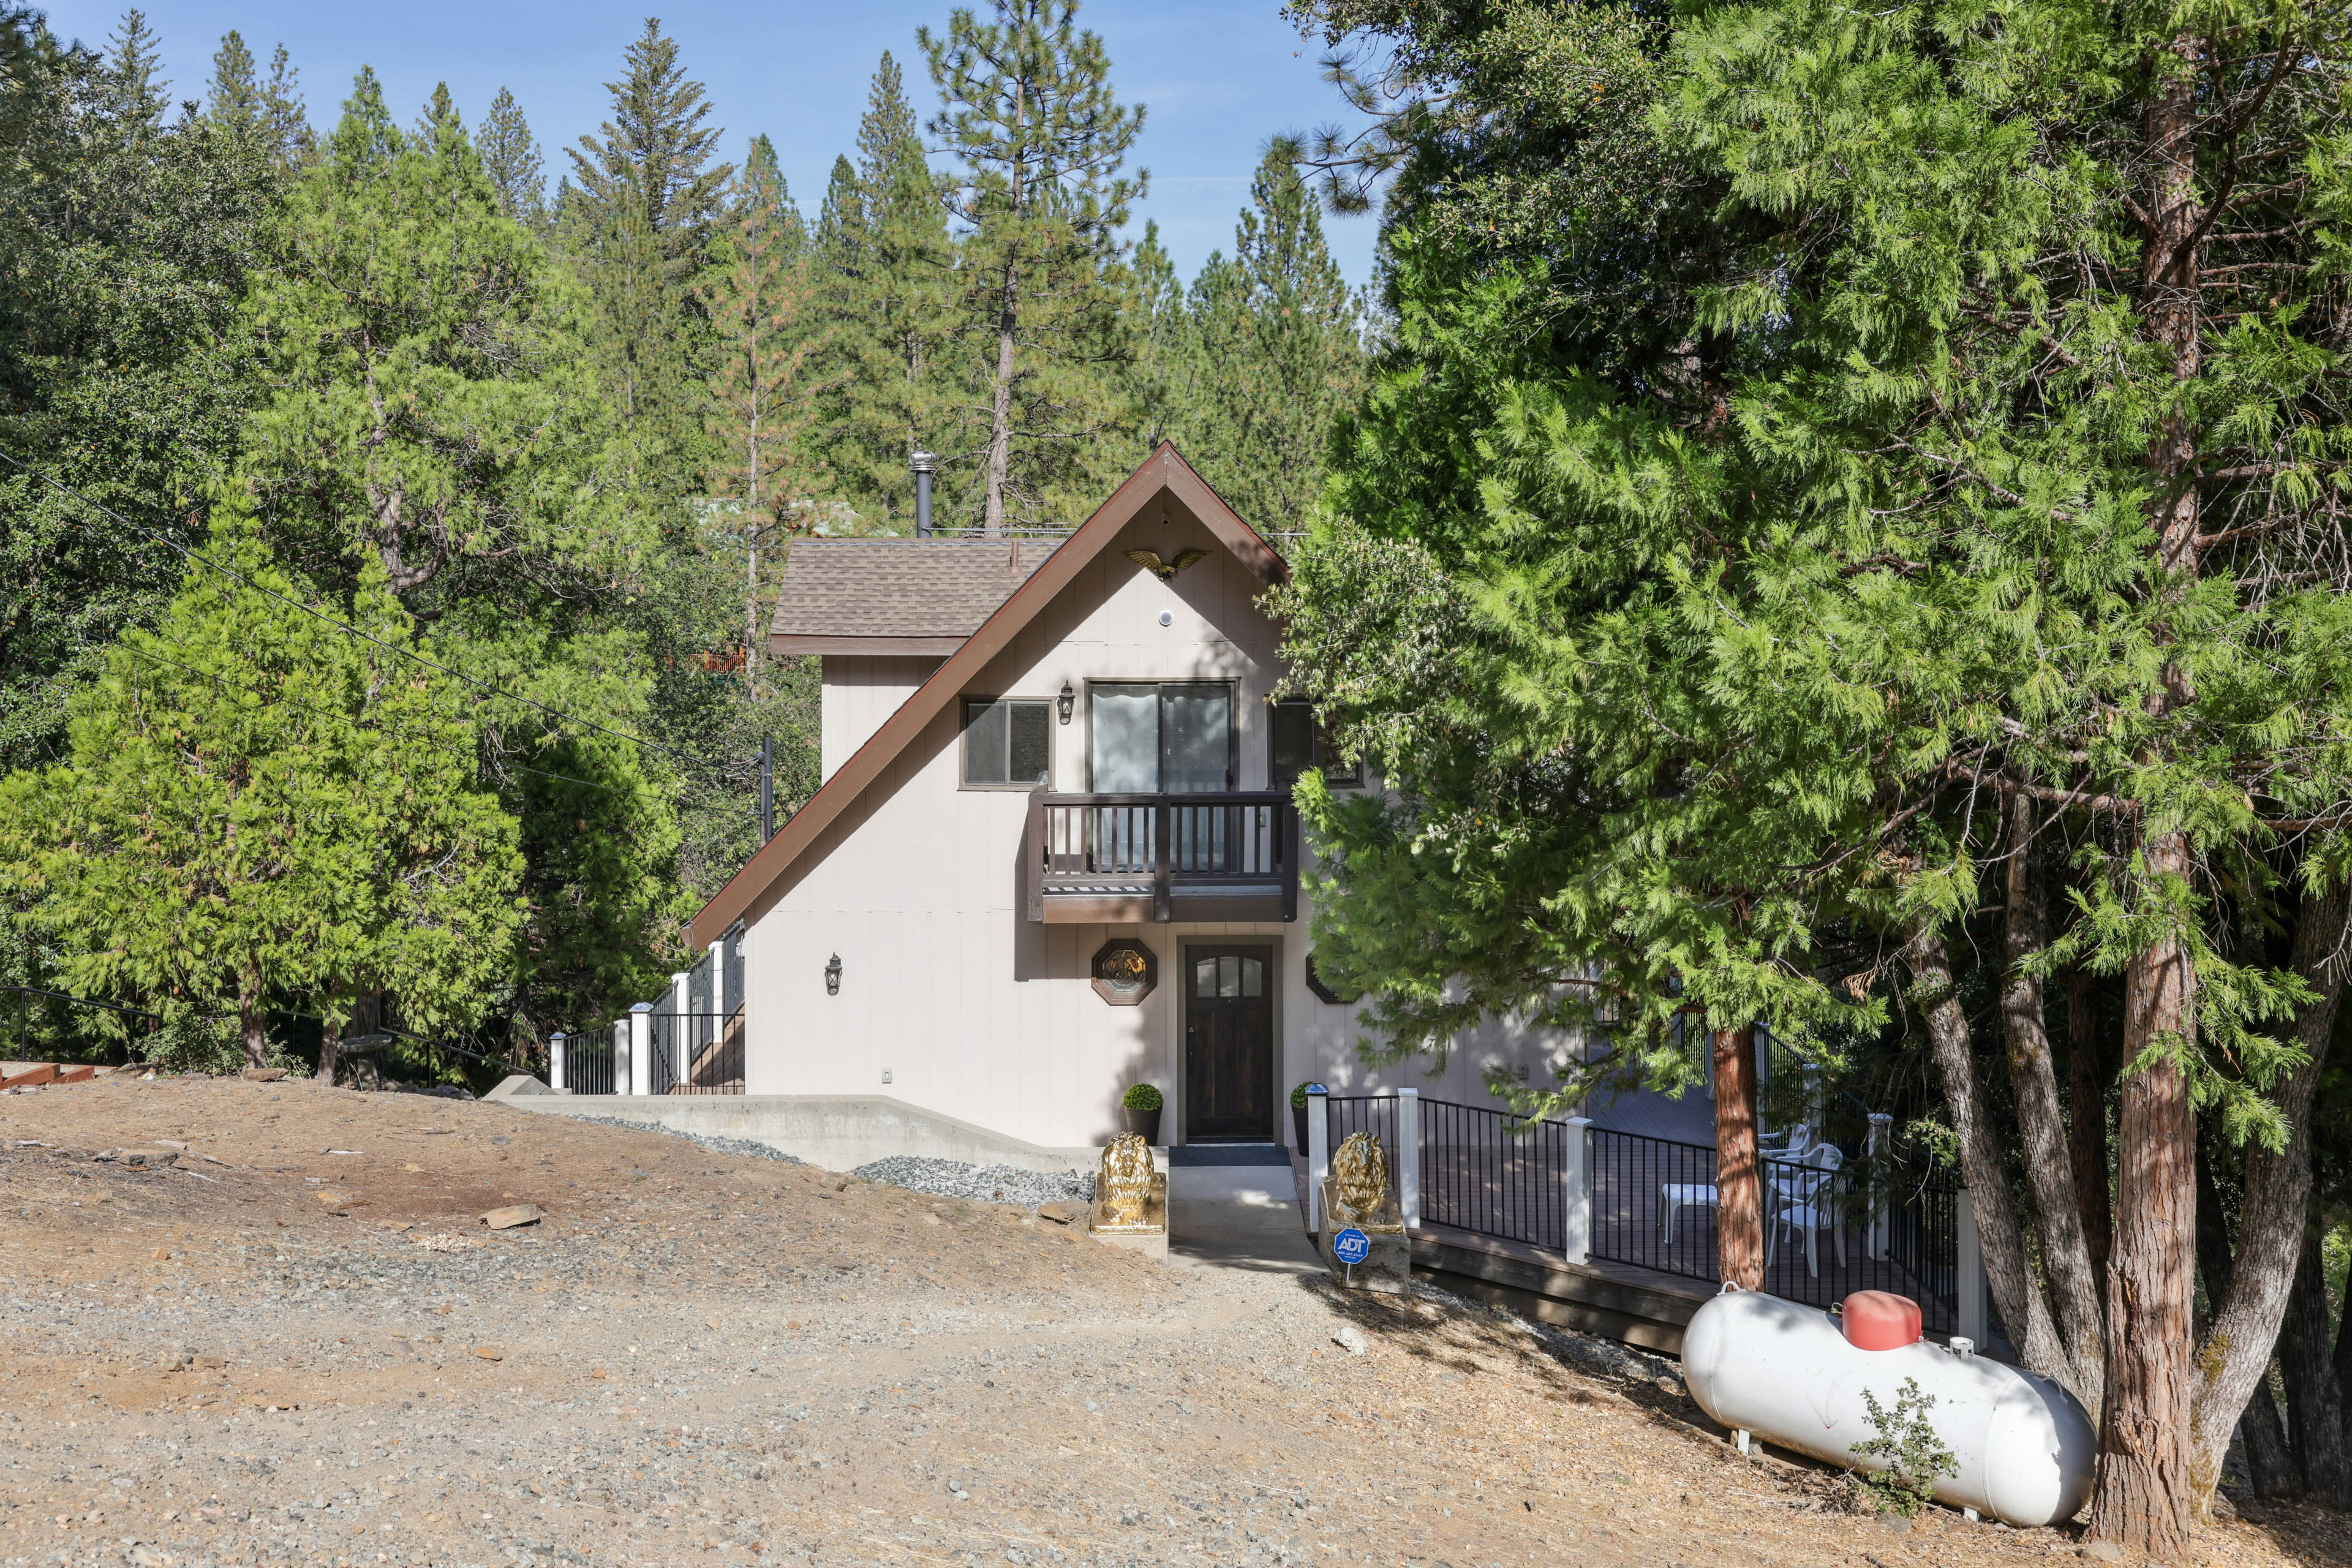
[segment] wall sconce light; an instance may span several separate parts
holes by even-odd
[[[1060,724],[1066,725],[1072,721],[1076,698],[1076,693],[1070,681],[1066,679],[1056,700]]]
[[[838,995],[843,970],[842,962],[837,952],[831,956],[824,973],[828,995]]]

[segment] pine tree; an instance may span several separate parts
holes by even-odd
[[[1148,220],[1130,268],[1131,292],[1124,312],[1136,328],[1136,348],[1131,371],[1144,451],[1148,452],[1165,440],[1182,439],[1188,458],[1198,461],[1192,435],[1193,377],[1198,353],[1198,334],[1172,260],[1160,242],[1157,222]]]
[[[110,39],[111,45],[103,79],[106,84],[105,105],[117,134],[128,138],[152,136],[161,125],[168,102],[169,82],[156,76],[161,61],[161,45],[142,13],[134,8],[127,12]]]
[[[1300,528],[1314,504],[1330,435],[1341,414],[1355,404],[1364,384],[1357,302],[1325,246],[1315,200],[1296,167],[1297,148],[1280,140],[1268,148],[1252,184],[1253,206],[1241,214],[1232,261],[1213,258],[1195,284],[1190,306],[1197,331],[1197,466],[1243,515],[1263,528]]]
[[[315,138],[310,129],[296,83],[296,73],[282,44],[274,50],[271,77],[266,83],[257,77],[255,58],[237,31],[226,34],[213,59],[213,74],[207,87],[205,115],[232,136],[264,148],[281,176],[300,169],[315,153]]]
[[[478,142],[485,172],[498,195],[500,211],[509,218],[535,230],[544,226],[547,211],[543,160],[519,105],[509,89],[500,87],[481,125]]]
[[[940,439],[950,416],[946,304],[954,253],[936,178],[928,165],[897,61],[886,51],[878,66],[857,135],[857,163],[838,163],[820,225],[819,251],[825,260],[824,308],[828,325],[827,378],[834,385],[826,435],[837,495],[858,511],[867,526],[885,531],[908,531],[914,509],[909,454]]]
[[[656,239],[662,266],[683,287],[699,268],[701,249],[712,232],[733,167],[709,162],[723,132],[704,123],[711,110],[701,84],[686,78],[675,40],[662,37],[657,19],[647,19],[644,34],[625,50],[623,79],[604,84],[613,100],[614,118],[602,125],[599,136],[583,136],[568,154],[585,200],[603,223],[637,226]]]
[[[1060,523],[1088,504],[1121,457],[1118,440],[1132,421],[1129,404],[1107,385],[1108,369],[1125,364],[1130,352],[1119,310],[1124,284],[1119,231],[1149,178],[1119,172],[1143,122],[1143,110],[1117,103],[1099,37],[1075,29],[1076,0],[996,0],[991,23],[958,9],[944,38],[918,31],[944,106],[929,128],[963,164],[947,187],[950,209],[966,226],[958,269],[957,329],[974,399],[964,421],[978,438],[982,532],[996,534],[1011,524]]]
[[[745,559],[744,661],[746,687],[755,699],[759,689],[762,550],[772,539],[803,528],[824,466],[810,448],[817,411],[811,371],[821,360],[814,319],[817,274],[801,217],[792,203],[769,139],[758,136],[730,193],[729,219],[718,259],[702,286],[702,295],[717,339],[719,356],[712,384],[713,492],[740,503]]]
[[[611,431],[583,359],[577,301],[531,235],[499,212],[497,197],[444,87],[436,89],[417,135],[404,134],[393,121],[373,73],[363,68],[320,163],[296,184],[247,309],[280,392],[249,427],[247,467],[259,485],[267,521],[315,578],[333,581],[354,548],[373,553],[393,592],[413,598],[451,568],[608,574],[626,563],[639,525],[613,489]]]
[[[608,84],[614,117],[569,152],[573,177],[558,211],[557,241],[586,281],[599,309],[595,347],[638,456],[639,484],[680,500],[698,487],[706,466],[704,405],[711,350],[709,328],[695,289],[732,166],[709,162],[720,132],[704,123],[710,110],[701,85],[685,77],[676,47],[649,18],[644,35],[626,49],[623,79]]]

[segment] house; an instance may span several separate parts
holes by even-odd
[[[1431,1079],[1412,1064],[1380,1079],[1356,1058],[1357,1007],[1332,996],[1312,973],[1307,856],[1288,791],[1301,768],[1328,765],[1344,788],[1363,783],[1320,755],[1311,710],[1270,700],[1282,671],[1278,630],[1259,598],[1287,574],[1282,554],[1164,444],[1076,531],[1059,540],[815,540],[795,545],[782,579],[771,649],[822,658],[822,787],[694,921],[694,943],[739,945],[745,1094],[885,1096],[1048,1148],[1097,1145],[1119,1130],[1122,1090],[1148,1081],[1165,1092],[1164,1142],[1289,1142],[1291,1086],[1320,1079],[1343,1095],[1412,1084],[1431,1097],[1485,1106],[1482,1069],[1516,1053],[1546,1082],[1545,1045],[1491,1031]]]

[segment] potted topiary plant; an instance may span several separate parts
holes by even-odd
[[[1128,1088],[1122,1099],[1125,1131],[1142,1136],[1147,1144],[1157,1146],[1160,1142],[1160,1126],[1165,1100],[1160,1089],[1151,1083],[1139,1083]]]
[[[1289,1098],[1293,1117],[1297,1150],[1303,1157],[1308,1152],[1307,1086],[1303,1082],[1294,1087]]]

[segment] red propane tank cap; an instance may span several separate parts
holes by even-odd
[[[1865,1290],[1850,1294],[1843,1302],[1842,1316],[1844,1335],[1854,1347],[1871,1351],[1892,1350],[1916,1342],[1922,1338],[1922,1315],[1918,1303],[1908,1298],[1887,1291]]]

